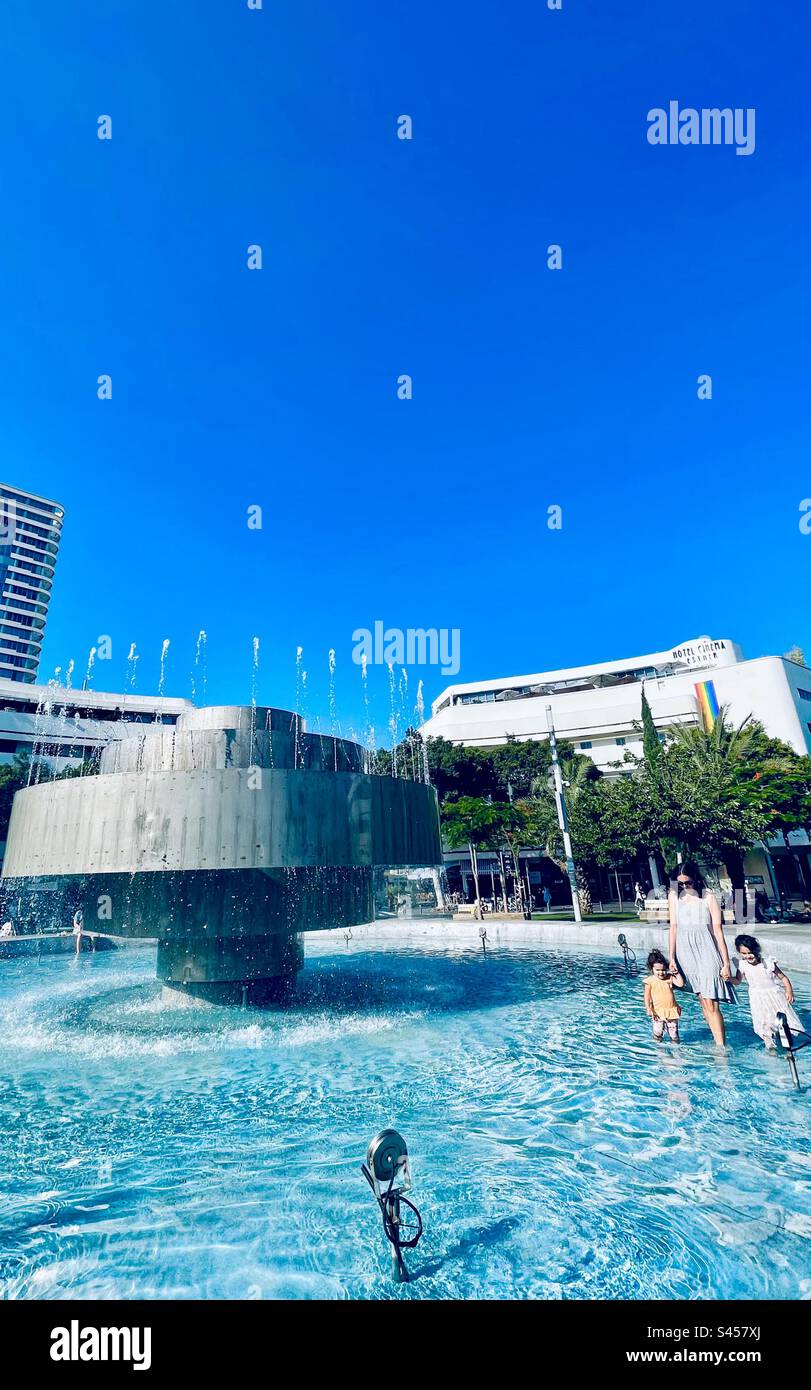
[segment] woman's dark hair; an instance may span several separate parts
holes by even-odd
[[[649,954],[647,961],[647,967],[649,971],[652,971],[654,964],[662,964],[666,969],[670,967],[667,959],[661,951],[657,949],[653,949]]]
[[[671,880],[676,880],[679,874],[689,877],[699,897],[703,896],[706,885],[698,865],[693,861],[688,861],[676,866],[671,873]],[[677,883],[677,892],[680,891]]]
[[[761,948],[757,939],[750,935],[742,934],[735,937],[735,947],[738,951],[742,946],[747,949],[760,961],[761,957]]]

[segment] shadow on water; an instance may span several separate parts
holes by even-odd
[[[508,1217],[495,1222],[488,1226],[474,1229],[467,1233],[443,1254],[410,1272],[410,1279],[412,1283],[424,1278],[431,1278],[452,1261],[463,1260],[474,1251],[493,1246],[510,1237],[517,1227],[523,1223],[520,1217]]]
[[[504,949],[483,953],[474,950],[458,955],[432,955],[429,962],[418,952],[365,953],[341,960],[311,960],[298,978],[294,993],[281,1010],[292,1014],[310,1009],[329,1009],[337,1013],[369,1009],[427,1008],[433,1014],[500,1007],[593,991],[626,979],[622,966],[609,959],[580,958],[562,953],[557,955]]]

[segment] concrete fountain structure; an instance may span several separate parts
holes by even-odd
[[[354,741],[306,732],[297,714],[277,709],[222,705],[182,713],[175,725],[121,730],[102,751],[98,773],[40,783],[16,793],[1,880],[7,908],[18,902],[20,915],[34,911],[40,923],[65,927],[77,906],[83,909],[86,929],[121,936],[158,938],[157,975],[165,984],[219,1000],[272,997],[290,983],[302,961],[302,932],[363,923],[374,918],[374,871],[381,867],[438,867],[442,861],[435,790],[423,783],[373,773],[369,753]]]

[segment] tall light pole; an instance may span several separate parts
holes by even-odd
[[[547,728],[549,732],[549,739],[558,823],[563,839],[567,871],[570,887],[575,921],[580,923],[582,919],[571,840],[568,825],[568,818],[558,753],[551,705],[546,705]]]

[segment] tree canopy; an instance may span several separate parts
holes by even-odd
[[[592,761],[563,741],[558,748],[579,880],[597,868],[615,869],[643,855],[657,854],[667,869],[679,851],[709,864],[725,863],[734,883],[743,882],[743,856],[755,841],[811,824],[811,757],[798,755],[788,744],[768,736],[760,723],[748,718],[736,726],[723,707],[710,731],[694,726],[675,726],[662,733],[656,728],[643,690],[641,711],[642,757],[627,755],[619,775],[604,776]],[[514,854],[521,848],[540,848],[562,866],[565,862],[555,803],[548,740],[522,741],[512,738],[498,747],[463,747],[435,737],[423,742],[418,731],[410,730],[385,767],[402,775],[424,776],[426,767],[440,798],[444,839],[449,846],[508,847]]]

